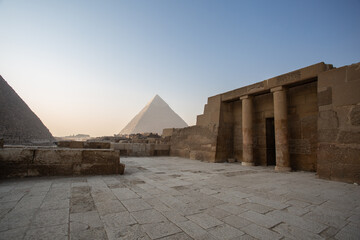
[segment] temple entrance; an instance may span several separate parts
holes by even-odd
[[[276,164],[275,139],[275,135],[274,118],[266,118],[266,151],[267,165],[270,166],[275,166]]]

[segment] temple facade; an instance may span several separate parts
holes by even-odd
[[[337,68],[325,63],[319,63],[244,87],[210,97],[204,108],[204,114],[197,116],[197,124],[191,127],[176,129],[168,129],[163,132],[171,137],[171,155],[212,162],[237,161],[246,166],[259,165],[273,165],[276,171],[290,171],[295,170],[316,171],[320,177],[335,180],[360,183],[360,63]]]

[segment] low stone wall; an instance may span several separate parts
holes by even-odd
[[[5,148],[0,149],[0,178],[18,177],[41,176],[72,175],[113,174],[123,174],[125,168],[124,164],[120,163],[120,156],[118,151],[110,150],[86,149],[60,149],[56,148],[17,147]]]
[[[120,156],[139,156],[137,157],[146,156],[169,156],[170,149],[170,145],[168,144],[161,144],[131,143],[111,143],[111,148],[120,152]]]
[[[110,142],[100,142],[82,141],[59,141],[56,143],[58,147],[63,148],[78,148],[95,149],[110,149]]]
[[[176,156],[204,161],[212,162],[216,162],[216,150],[217,136],[215,132],[206,127],[198,126],[194,126],[181,129],[174,129],[171,138],[171,149],[170,156]]]

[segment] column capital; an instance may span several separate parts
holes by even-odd
[[[287,88],[283,86],[279,86],[277,87],[271,88],[270,92],[271,91],[272,92],[285,91],[286,89]]]
[[[240,100],[247,99],[251,99],[254,97],[251,95],[243,95],[245,96],[241,96],[240,99]]]

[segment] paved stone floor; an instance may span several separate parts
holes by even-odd
[[[299,172],[289,173],[275,173],[270,167],[244,167],[239,164],[219,163],[205,163],[193,160],[171,157],[160,157],[156,158],[127,158],[121,159],[126,165],[126,175],[102,176],[36,178],[0,181],[0,239],[188,239],[322,239],[360,239],[360,187],[355,185],[317,179],[314,173]]]

